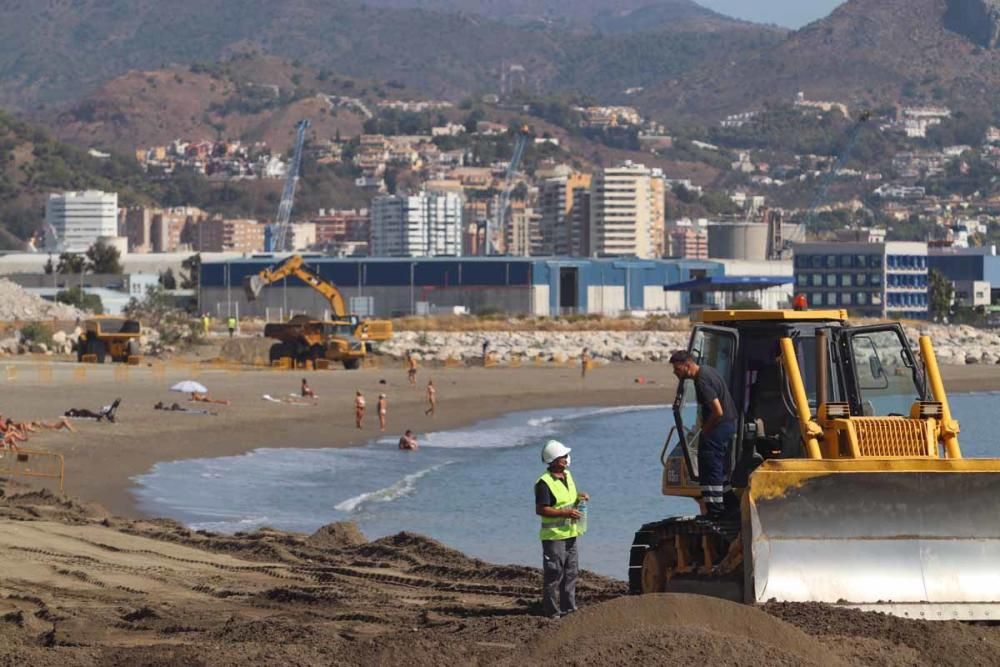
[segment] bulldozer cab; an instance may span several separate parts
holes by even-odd
[[[702,315],[709,322],[695,325],[687,348],[699,365],[714,368],[727,383],[739,413],[738,428],[730,447],[729,469],[732,486],[746,487],[748,476],[761,462],[770,459],[795,459],[804,457],[802,431],[779,344],[782,337],[791,339],[810,411],[816,415],[820,404],[836,404],[853,416],[908,416],[915,402],[926,400],[926,388],[923,375],[900,325],[891,323],[860,327],[848,327],[841,312],[808,311],[804,313],[751,311],[743,313],[710,312]],[[664,454],[677,433],[677,444],[664,461],[663,494],[696,496],[698,473],[697,454],[700,437],[700,415],[692,380],[680,381],[673,405],[674,424]]]

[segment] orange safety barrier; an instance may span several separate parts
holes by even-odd
[[[58,480],[59,490],[62,493],[64,486],[64,459],[62,455],[49,452],[23,449],[1,449],[0,454],[0,476],[9,477],[41,478]]]

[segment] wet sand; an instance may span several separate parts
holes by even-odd
[[[87,502],[97,502],[119,516],[138,516],[130,490],[132,477],[149,471],[157,462],[244,454],[257,448],[310,447],[342,447],[362,444],[380,436],[375,406],[379,392],[388,394],[387,435],[396,436],[408,428],[420,433],[454,428],[515,411],[563,407],[655,404],[672,402],[677,383],[667,364],[613,364],[592,370],[583,381],[578,368],[420,368],[416,387],[409,386],[403,364],[349,372],[341,370],[319,372],[217,369],[207,364],[175,364],[159,370],[147,366],[116,370],[110,366],[87,366],[83,377],[78,364],[16,360],[5,365],[16,370],[16,376],[6,381],[0,410],[16,420],[54,418],[70,408],[98,409],[118,397],[123,399],[116,425],[74,419],[78,433],[41,432],[26,445],[65,455],[65,493]],[[943,367],[947,389],[952,392],[1000,390],[1000,366]],[[203,383],[214,397],[230,400],[229,406],[188,402],[186,395],[170,392],[169,387],[186,378]],[[278,397],[297,392],[304,376],[320,398],[314,407],[264,401],[263,393]],[[353,395],[360,388],[367,398],[368,410],[363,430],[354,428]],[[425,384],[432,377],[438,390],[438,409],[435,417],[426,416]],[[160,401],[198,410],[212,410],[216,416],[153,410],[153,405]]]

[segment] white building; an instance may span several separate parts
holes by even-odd
[[[454,192],[422,192],[415,195],[393,195],[377,197],[372,202],[371,236],[371,255],[376,256],[404,257],[437,256],[460,256],[462,252],[462,196]]]
[[[46,206],[47,245],[50,249],[64,251],[85,251],[102,237],[107,238],[118,236],[118,193],[107,193],[100,191],[72,191],[59,194],[50,194]]]
[[[627,161],[620,165],[600,170],[593,176],[590,192],[590,213],[589,256],[635,256],[641,258],[656,258],[662,256],[664,236],[664,213],[663,198],[665,185],[660,170],[651,170],[642,165]]]

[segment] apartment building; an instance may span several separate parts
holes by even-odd
[[[316,228],[316,244],[329,247],[335,250],[345,245],[368,242],[370,234],[370,211],[366,208],[360,209],[328,210],[321,210],[319,215],[311,220]]]
[[[75,252],[85,251],[100,239],[118,237],[118,193],[107,193],[100,191],[71,191],[58,194],[50,194],[46,203],[45,219],[47,228],[47,244],[49,248]]]
[[[122,217],[122,235],[127,237],[130,252],[139,253],[162,253],[175,252],[195,245],[200,223],[209,217],[205,211],[196,207],[153,208],[135,207],[125,211]]]
[[[415,195],[393,195],[377,197],[372,201],[371,234],[370,246],[372,255],[394,257],[460,256],[463,250],[462,233],[462,196],[453,192],[422,192]]]
[[[664,187],[662,173],[628,161],[616,166],[602,169],[594,175],[590,190],[590,238],[588,256],[634,256],[642,258],[656,258],[663,255],[664,247]]]
[[[199,224],[198,232],[193,240],[193,244],[198,252],[241,252],[246,253],[263,252],[265,244],[265,225],[259,224],[256,220],[246,219],[225,219],[217,218],[205,221]]]
[[[575,193],[588,190],[593,179],[590,175],[572,171],[566,168],[560,170],[557,176],[544,180],[539,189],[540,226],[541,244],[540,255],[586,256],[588,248],[581,244],[583,238],[589,237],[589,229],[586,234],[581,226],[590,227],[589,218],[582,218],[575,206],[579,201]]]

